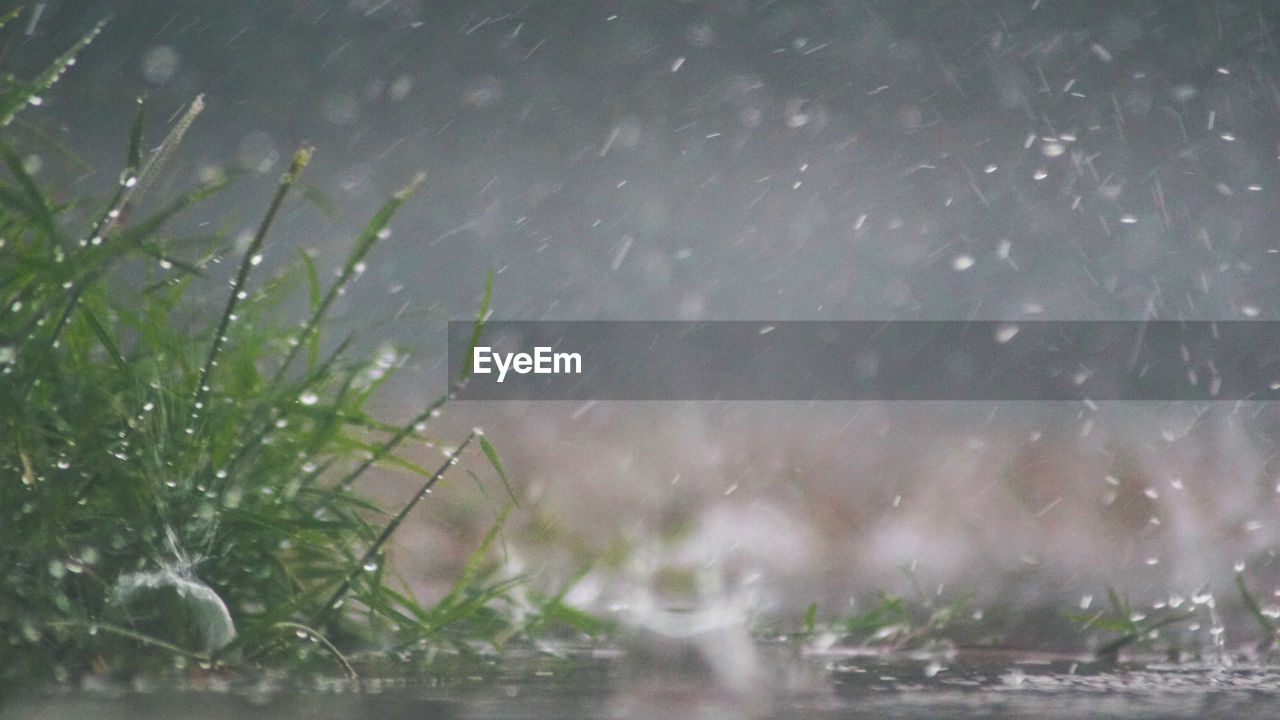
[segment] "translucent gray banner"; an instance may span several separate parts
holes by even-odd
[[[457,379],[470,363],[471,373],[456,397],[465,400],[762,400],[767,401],[944,400],[1028,401],[1065,400],[1264,400],[1280,398],[1280,322],[1078,321],[995,322],[923,321],[778,322],[574,321],[531,322],[497,321],[486,323],[475,349],[471,349],[472,322],[449,323],[449,375]]]

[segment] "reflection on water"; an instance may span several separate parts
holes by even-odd
[[[616,653],[599,652],[569,660],[512,657],[453,679],[321,681],[289,689],[282,683],[244,680],[205,683],[202,689],[123,690],[106,688],[52,691],[13,698],[0,708],[0,720],[60,720],[93,716],[97,720],[145,720],[180,717],[195,720],[323,720],[342,718],[380,720],[559,718],[945,718],[1221,718],[1266,717],[1280,699],[1280,670],[1273,667],[1139,664],[1105,667],[1069,657],[991,654],[922,656],[796,654],[793,647],[761,646],[762,663],[769,677],[791,677],[793,684],[766,683],[758,692],[734,692],[708,680],[705,670],[681,665],[683,676],[669,669],[643,673]]]

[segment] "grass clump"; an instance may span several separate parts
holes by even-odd
[[[278,664],[318,657],[353,672],[342,654],[350,647],[406,648],[433,640],[466,649],[476,642],[497,642],[518,632],[516,615],[500,605],[517,580],[481,572],[504,513],[452,592],[435,606],[423,607],[395,580],[384,559],[385,545],[397,526],[473,441],[506,483],[492,445],[477,434],[468,435],[438,468],[422,468],[395,454],[446,401],[441,397],[404,425],[389,426],[368,414],[369,400],[398,363],[394,357],[351,358],[350,339],[322,341],[329,310],[423,178],[419,176],[385,202],[356,239],[334,282],[326,287],[305,254],[287,271],[264,280],[255,273],[277,212],[288,200],[313,151],[301,147],[282,177],[246,250],[233,253],[224,236],[184,237],[169,229],[175,216],[226,186],[225,177],[158,203],[147,194],[204,105],[196,97],[155,151],[143,152],[143,114],[139,111],[115,195],[103,202],[59,196],[32,176],[11,121],[45,92],[98,32],[97,27],[34,80],[0,80],[0,342],[0,682],[63,679],[91,671],[166,672],[175,667],[253,662]],[[398,513],[388,514],[352,487],[376,463],[420,474],[420,490]],[[209,288],[223,263],[236,268],[224,301],[211,314],[192,298],[192,287]],[[295,288],[308,296],[302,322],[280,308]]]

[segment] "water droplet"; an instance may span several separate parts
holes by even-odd
[[[363,567],[364,570],[368,572],[375,572],[378,568],[378,564],[376,560],[365,563]]]
[[[263,258],[261,253],[253,255],[250,259],[250,264],[253,266],[257,266],[262,262]]]
[[[1006,323],[998,326],[996,330],[995,337],[997,343],[1002,344],[1006,343],[1013,339],[1019,331],[1018,325],[1011,323]]]
[[[299,396],[299,402],[306,406],[310,406],[315,405],[318,401],[318,397],[316,393],[310,391],[306,391]]]

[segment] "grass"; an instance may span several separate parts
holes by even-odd
[[[408,513],[474,442],[505,485],[506,475],[490,442],[477,432],[467,436],[437,468],[422,468],[397,454],[405,444],[425,439],[424,428],[448,398],[439,398],[406,423],[389,426],[368,411],[377,390],[399,363],[396,357],[351,358],[352,338],[324,338],[329,311],[422,181],[420,175],[388,199],[359,234],[330,285],[304,253],[281,274],[259,278],[258,266],[279,209],[291,200],[313,149],[301,147],[276,187],[247,249],[235,253],[224,234],[187,238],[170,229],[183,212],[228,185],[224,177],[169,199],[150,192],[203,108],[197,97],[152,152],[144,152],[145,115],[138,111],[115,194],[104,201],[65,196],[36,179],[24,158],[19,113],[35,105],[100,30],[99,26],[32,80],[0,78],[0,337],[0,623],[0,683],[67,679],[86,673],[172,673],[199,666],[252,664],[353,669],[344,656],[353,648],[449,647],[465,651],[521,635],[526,614],[509,596],[522,578],[501,576],[489,553],[509,510],[503,512],[449,594],[432,606],[419,605],[385,562],[386,544]],[[357,482],[376,464],[420,475],[420,490],[398,511],[388,512],[356,490]],[[192,300],[192,288],[223,288],[221,265],[236,268],[216,314]],[[295,294],[306,294],[306,311],[301,319],[282,310]],[[479,312],[487,314],[488,283]]]

